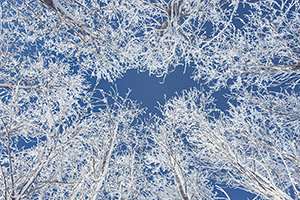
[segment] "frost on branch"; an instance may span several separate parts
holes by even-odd
[[[195,166],[203,167],[210,173],[210,178],[228,186],[245,190],[267,199],[296,199],[300,197],[299,184],[299,164],[300,160],[299,141],[299,96],[295,94],[260,91],[247,92],[247,90],[235,94],[235,98],[231,97],[234,102],[229,101],[230,109],[224,112],[215,110],[211,100],[196,90],[185,92],[180,96],[168,101],[162,108],[164,118],[163,122],[164,126],[152,124],[152,127],[159,127],[159,130],[152,128],[152,133],[158,133],[152,138],[161,148],[166,150],[166,161],[172,157],[172,163],[164,166],[173,166],[173,171],[169,169],[169,173],[176,172],[176,164],[181,163],[177,173],[188,173],[186,166],[191,163]],[[185,188],[183,183],[189,180],[187,175],[177,179],[177,186]],[[186,151],[191,150],[188,157],[184,159],[183,149]],[[180,188],[177,189],[179,195]],[[186,187],[184,191],[189,191]]]
[[[300,56],[299,52],[300,38],[299,32],[300,24],[300,18],[299,13],[300,5],[298,0],[291,1],[260,1],[239,3],[240,12],[245,12],[245,14],[236,17],[234,21],[220,36],[209,42],[207,46],[201,50],[201,56],[195,68],[194,80],[200,80],[204,78],[208,83],[213,83],[215,89],[226,86],[230,78],[239,76],[243,78],[248,85],[255,84],[260,84],[264,82],[269,82],[269,84],[275,86],[288,81],[293,88],[299,81],[299,70]]]
[[[205,109],[210,110],[204,99],[199,99],[200,92],[195,89],[190,91],[184,91],[182,96],[178,96],[171,100],[161,107],[162,118],[155,116],[150,118],[148,126],[146,127],[149,133],[149,149],[146,153],[146,158],[147,165],[152,174],[149,180],[149,193],[157,194],[157,198],[162,199],[168,198],[177,199],[217,199],[217,195],[213,192],[213,188],[209,180],[209,175],[207,172],[208,166],[203,163],[207,162],[202,159],[201,147],[195,146],[190,140],[196,132],[194,121],[198,116],[193,120],[189,118],[188,113],[202,115],[197,120],[205,119],[205,113],[199,113]]]
[[[178,66],[195,67],[194,80],[205,80],[217,89],[227,84],[227,80],[233,77],[242,76],[249,82],[272,78],[274,81],[274,85],[292,78],[298,78],[299,58],[299,4],[298,0],[286,1],[231,1],[217,0],[209,1],[175,0],[168,1],[162,0],[151,1],[147,0],[122,1],[69,1],[49,0],[27,1],[11,1],[7,9],[2,10],[6,18],[12,21],[14,14],[19,15],[18,20],[22,22],[30,32],[32,40],[39,33],[40,45],[50,47],[53,51],[61,53],[70,60],[89,74],[98,78],[113,81],[120,77],[129,69],[136,69],[160,76],[164,76],[173,71]],[[254,76],[260,78],[255,80]]]
[[[2,9],[3,27],[17,31],[24,32],[24,37],[29,37],[32,42],[38,43],[39,50],[48,49],[50,53],[55,52],[59,57],[63,57],[75,66],[79,67],[89,75],[95,76],[99,79],[106,79],[109,81],[113,81],[128,70],[125,57],[121,56],[122,49],[125,45],[126,33],[123,26],[127,23],[126,19],[130,19],[130,13],[125,9],[126,3],[112,1],[108,3],[91,1],[58,1],[60,0],[34,1],[30,0],[20,1],[9,1]],[[124,11],[121,15],[119,9]],[[28,47],[32,46],[29,42]]]
[[[67,198],[84,199],[102,199],[109,198],[134,199],[142,197],[143,193],[146,188],[145,183],[146,174],[143,173],[144,163],[142,158],[143,152],[143,141],[138,131],[140,124],[139,115],[143,114],[144,110],[126,96],[125,98],[120,97],[117,92],[107,93],[101,90],[96,90],[95,96],[92,100],[93,109],[98,110],[87,117],[88,127],[74,135],[73,139],[66,142],[64,146],[64,152],[60,155],[63,165],[58,167],[64,169],[59,176],[69,184],[65,186],[66,191],[62,190],[57,194],[65,194]]]
[[[27,93],[5,88],[6,92],[2,94],[0,117],[1,143],[1,178],[0,194],[6,198],[19,199],[45,198],[49,199],[66,198],[79,198],[100,199],[108,194],[113,198],[122,198],[131,199],[141,195],[145,189],[144,183],[145,176],[142,155],[144,141],[139,133],[141,127],[139,116],[145,112],[133,101],[127,97],[121,98],[118,93],[106,93],[101,90],[94,90],[94,93],[88,95],[86,101],[77,102],[72,93],[60,94],[58,99],[55,92],[48,96],[45,90],[45,94],[41,91],[20,89],[20,91],[27,91]],[[36,95],[34,100],[25,100],[26,96],[32,92]]]
[[[154,74],[158,76],[164,76],[179,66],[189,67],[195,64],[199,58],[199,52],[203,48],[208,45],[210,40],[213,40],[226,29],[231,22],[237,8],[237,4],[233,2],[221,1],[216,0],[210,1],[175,0],[167,1],[162,0],[153,2],[147,1],[133,1],[132,6],[137,15],[133,17],[130,26],[133,32],[131,38],[126,46],[126,54],[129,58],[129,63],[138,66],[141,71],[149,71],[149,74]]]
[[[35,198],[60,199],[156,199],[208,199],[219,198],[224,186],[228,186],[243,189],[266,199],[299,199],[299,96],[297,88],[299,84],[299,2],[295,0],[287,1],[237,1],[215,0],[211,1],[175,0],[132,0],[106,1],[12,0],[1,3],[0,60],[0,196],[5,199],[30,199]],[[151,115],[145,123],[139,118],[145,111],[126,96],[122,98],[117,92],[107,93],[95,86],[89,89],[86,84],[91,76],[96,76],[97,84],[102,78],[113,82],[129,69],[136,69],[164,77],[179,65],[195,67],[194,79],[198,81],[205,80],[214,91],[199,91],[195,89],[183,92],[159,107],[162,117]],[[218,110],[209,94],[224,86],[229,86],[228,103],[229,109],[225,111]],[[217,181],[216,187],[212,187],[210,180]]]
[[[225,135],[227,139],[227,144],[230,148],[232,160],[225,161],[224,170],[228,171],[230,175],[222,181],[227,181],[236,187],[244,186],[244,188],[265,198],[274,199],[296,199],[300,198],[299,183],[299,164],[300,160],[299,141],[299,116],[295,113],[299,113],[299,94],[297,94],[262,91],[257,92],[253,91],[250,92],[244,91],[244,93],[238,93],[237,99],[238,99],[237,105],[231,105],[228,117],[221,118],[220,126],[216,126],[216,130],[221,130],[220,134]]]

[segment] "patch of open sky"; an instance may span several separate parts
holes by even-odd
[[[173,97],[177,94],[181,94],[183,90],[189,90],[193,88],[199,88],[199,84],[191,79],[190,77],[193,71],[193,68],[188,68],[184,71],[183,67],[177,67],[175,71],[166,76],[165,79],[163,77],[149,76],[149,72],[141,72],[139,73],[135,70],[131,70],[124,74],[122,78],[117,80],[116,83],[110,83],[104,80],[100,80],[99,88],[100,88],[107,92],[116,86],[119,92],[123,97],[130,89],[131,92],[129,97],[134,100],[141,103],[141,107],[147,107],[147,112],[154,114],[160,114],[157,108],[156,108],[159,104],[164,105],[165,101]],[[222,110],[224,110],[228,108],[224,94],[228,93],[228,89],[224,88],[212,94],[215,99],[216,107]],[[207,88],[204,89],[207,91]]]

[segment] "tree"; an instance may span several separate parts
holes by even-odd
[[[40,25],[29,30],[33,33],[38,32],[42,36],[37,38],[58,53],[64,52],[64,57],[69,57],[75,64],[81,65],[94,76],[112,81],[119,77],[129,69],[138,69],[142,71],[148,70],[150,74],[154,74],[158,76],[164,76],[180,65],[189,66],[200,63],[201,56],[198,51],[207,47],[210,43],[221,36],[226,29],[230,26],[238,7],[238,1],[194,1],[190,0],[180,1],[171,1],[167,2],[163,0],[153,2],[141,0],[137,1],[104,1],[100,3],[96,1],[79,1],[61,2],[57,0],[37,1],[9,1],[9,12],[20,13],[20,19],[25,18],[24,23],[27,24],[30,18],[31,23]]]
[[[72,49],[71,43],[59,35],[62,31],[59,27],[53,26],[54,30],[58,30],[56,35],[50,30],[51,22],[47,26],[42,20],[52,21],[51,16],[44,19],[40,12],[47,8],[44,4],[48,6],[69,25],[74,23],[75,17],[63,8],[58,1],[50,2],[18,2],[12,1],[3,3],[1,9],[1,24],[3,28],[1,32],[1,81],[0,85],[1,91],[1,146],[1,198],[6,199],[56,198],[78,197],[87,195],[81,191],[91,185],[95,190],[94,198],[101,194],[106,195],[107,191],[113,191],[107,187],[103,190],[102,183],[110,177],[106,185],[112,188],[118,183],[122,183],[122,187],[115,191],[113,196],[124,195],[122,191],[126,192],[127,198],[134,196],[134,192],[138,185],[133,183],[139,181],[134,179],[136,164],[138,157],[136,152],[140,148],[139,141],[135,141],[134,130],[131,125],[143,111],[127,98],[121,99],[117,94],[110,94],[102,93],[104,99],[94,99],[96,89],[85,83],[86,79],[85,69],[76,67],[76,63],[69,62],[76,49]],[[32,17],[41,21],[42,25],[28,21]],[[95,169],[94,174],[86,173],[87,169]],[[67,49],[71,50],[69,56],[63,56]],[[113,161],[122,164],[111,167]],[[83,152],[79,150],[89,149],[90,152]],[[96,175],[100,170],[104,176]],[[108,104],[108,96],[113,97]],[[94,109],[99,108],[95,116]],[[106,134],[106,139],[99,134]],[[105,106],[101,108],[101,100]],[[114,179],[121,175],[122,179]],[[125,182],[134,186],[129,187]],[[131,134],[130,138],[124,134]],[[100,143],[94,143],[97,139]],[[16,19],[15,15],[20,15]],[[56,21],[55,23],[65,23]]]
[[[183,169],[191,164],[195,169],[205,167],[216,181],[238,188],[249,191],[261,197],[268,199],[296,199],[300,198],[299,184],[299,164],[300,160],[299,141],[299,118],[298,113],[299,97],[292,94],[273,93],[267,94],[246,91],[237,93],[237,101],[236,105],[230,103],[230,109],[224,113],[214,108],[213,99],[204,95],[198,90],[195,89],[190,91],[184,91],[182,95],[176,97],[170,100],[161,108],[163,117],[162,122],[157,127],[172,127],[171,130],[160,128],[153,133],[159,137],[163,137],[167,134],[178,136],[170,136],[166,139],[156,139],[157,143],[167,150],[172,158],[179,155],[184,156],[180,151],[182,147],[172,147],[176,145],[190,148],[191,153],[186,157],[193,160],[181,159],[172,163],[180,163],[180,168]],[[216,117],[217,113],[221,117]],[[180,181],[185,180],[181,177]],[[205,197],[202,193],[201,198]],[[190,195],[188,199],[193,197]],[[181,170],[185,172],[188,170]]]
[[[154,74],[158,76],[165,76],[174,70],[178,66],[183,66],[185,67],[197,65],[201,62],[201,51],[206,48],[230,26],[238,6],[238,1],[221,1],[217,0],[209,1],[194,1],[190,0],[178,1],[166,1],[162,0],[156,1],[133,1],[133,5],[139,14],[134,16],[132,22],[133,29],[137,32],[134,36],[128,43],[125,49],[126,55],[130,55],[129,62],[139,67],[143,71],[149,70],[149,74]]]
[[[72,135],[67,140],[63,141],[62,153],[59,153],[58,164],[53,167],[60,170],[57,176],[59,182],[63,182],[64,184],[56,184],[54,188],[58,191],[52,193],[54,199],[59,195],[63,198],[80,199],[88,198],[91,199],[116,198],[129,199],[136,198],[145,189],[143,181],[144,177],[139,172],[144,168],[140,153],[143,146],[141,136],[137,134],[139,121],[138,116],[144,112],[138,105],[127,97],[122,98],[116,93],[107,93],[100,91],[102,98],[96,98],[92,103],[98,111],[90,114],[85,119],[87,126]]]
[[[23,40],[26,36],[29,43],[25,47],[32,47],[32,41],[36,44],[38,50],[43,49],[47,49],[46,53],[53,54],[57,58],[63,58],[68,62],[72,62],[72,66],[81,66],[81,69],[101,79],[105,79],[112,81],[119,77],[127,70],[124,59],[120,54],[126,35],[121,35],[122,31],[125,27],[121,27],[128,22],[124,19],[131,19],[126,14],[123,3],[119,3],[115,1],[105,2],[99,4],[94,1],[89,2],[85,1],[70,1],[46,0],[32,1],[15,0],[11,1],[5,1],[2,6],[2,12],[3,26],[12,34],[17,26],[19,33],[26,33],[20,36]],[[122,15],[118,15],[118,9],[123,9]],[[14,18],[17,14],[18,18]]]
[[[298,84],[299,74],[299,51],[298,47],[299,41],[299,1],[279,1],[243,1],[240,5],[240,9],[244,9],[233,19],[234,23],[214,40],[210,41],[209,45],[205,48],[201,48],[201,64],[196,65],[194,79],[199,80],[203,78],[208,82],[215,82],[216,89],[227,85],[227,80],[237,76],[242,77],[249,85],[259,83],[257,82],[271,81],[270,85],[277,86],[285,82],[289,82],[293,87]],[[289,80],[294,79],[294,81]]]
[[[74,73],[70,68],[70,64],[56,54],[45,48],[39,48],[38,34],[32,33],[38,25],[28,22],[22,23],[23,18],[17,18],[13,19],[15,12],[7,7],[7,2],[3,2],[1,10],[1,24],[2,28],[1,33],[1,67],[0,71],[1,83],[0,82],[1,94],[0,110],[1,116],[1,126],[1,195],[3,199],[16,199],[29,198],[38,194],[41,189],[47,188],[52,181],[56,181],[51,172],[51,164],[57,155],[61,148],[59,142],[76,129],[76,121],[80,121],[84,114],[84,110],[78,99],[83,103],[87,104],[88,93],[84,90],[86,86],[83,83],[83,76],[80,72]],[[71,123],[71,120],[73,124],[68,127],[68,131],[64,132],[65,124]]]
[[[119,97],[117,93],[109,94],[102,92],[103,99],[88,100],[81,105],[84,98],[76,99],[68,91],[65,100],[60,92],[57,97],[53,91],[49,96],[43,95],[43,91],[33,91],[26,89],[27,93],[7,90],[1,104],[1,194],[4,199],[16,199],[47,198],[51,199],[64,198],[102,198],[107,196],[133,198],[144,190],[143,181],[144,177],[140,175],[136,169],[143,168],[142,161],[138,153],[142,147],[140,136],[136,133],[137,126],[132,125],[137,123],[137,116],[143,113],[143,109],[139,109],[137,105],[129,99]],[[38,94],[28,101],[26,97],[31,93]],[[99,109],[96,113],[91,110]]]
[[[242,177],[233,177],[227,178],[241,185],[247,185],[248,189],[263,197],[273,199],[300,199],[299,186],[299,142],[299,119],[298,114],[299,94],[292,94],[288,92],[274,92],[262,91],[258,93],[253,91],[243,93],[239,93],[237,106],[231,106],[228,119],[222,119],[226,125],[223,129],[218,127],[227,138],[227,144],[231,149],[233,156],[235,153],[235,160],[232,164],[236,163],[234,167],[244,175]],[[248,181],[247,179],[251,180],[252,184],[243,184]]]
[[[192,101],[198,101],[197,91],[196,90],[189,93],[185,92],[183,93],[188,96],[185,102],[178,99],[168,102],[163,106],[159,107],[163,117],[154,116],[150,118],[147,128],[149,132],[149,146],[151,146],[146,158],[147,164],[150,168],[152,174],[151,186],[150,186],[152,193],[156,193],[157,199],[167,199],[167,198],[188,200],[189,199],[217,199],[217,195],[213,191],[214,188],[210,185],[208,180],[209,176],[205,165],[202,165],[203,159],[202,155],[199,152],[197,147],[189,142],[192,132],[193,125],[185,120],[187,116],[183,112],[195,111],[186,107],[186,104],[195,104],[197,103]]]
[[[299,144],[299,50],[300,6],[299,1],[265,0],[260,1],[246,0],[135,0],[71,1],[49,0],[11,0],[1,2],[0,61],[0,165],[1,169],[0,184],[1,199],[113,199],[229,199],[228,194],[221,188],[232,187],[248,191],[263,199],[300,199],[299,172],[300,157]],[[121,97],[116,88],[109,92],[101,89],[100,81],[104,79],[113,82],[128,70],[134,69],[165,77],[179,66],[195,68],[193,79],[199,82],[201,88],[185,91],[159,106],[160,115],[152,114],[145,120],[145,109],[127,95]],[[230,108],[221,110],[215,103],[212,95],[223,87],[227,89],[226,100]]]

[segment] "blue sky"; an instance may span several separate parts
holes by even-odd
[[[148,72],[137,73],[137,70],[131,70],[124,74],[123,78],[116,81],[117,86],[121,94],[125,94],[129,87],[132,91],[130,97],[135,100],[142,103],[142,106],[148,108],[148,112],[155,113],[158,111],[154,108],[159,104],[157,102],[164,105],[165,100],[164,98],[168,99],[175,95],[176,92],[180,94],[182,90],[191,88],[192,87],[199,87],[197,83],[190,79],[192,69],[188,67],[187,72],[183,73],[183,68],[177,68],[174,72],[169,74],[164,81],[163,77],[149,76]]]
[[[140,103],[142,107],[147,107],[147,113],[155,113],[160,114],[156,108],[159,104],[163,105],[165,101],[173,97],[177,94],[181,94],[182,90],[188,90],[192,88],[199,88],[201,83],[194,81],[190,78],[192,75],[194,69],[191,67],[185,69],[182,67],[177,67],[176,70],[170,73],[165,78],[161,77],[157,77],[153,75],[149,76],[149,72],[137,72],[137,70],[131,70],[125,73],[122,78],[117,79],[115,83],[110,83],[104,80],[100,81],[99,87],[108,91],[113,87],[117,86],[119,92],[123,97],[128,91],[128,89],[132,90],[130,94],[130,98]],[[223,88],[213,94],[216,100],[216,106],[221,109],[225,109],[228,108],[225,97],[223,96],[229,89]],[[206,88],[207,90],[210,88]]]

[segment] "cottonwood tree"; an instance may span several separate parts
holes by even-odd
[[[245,190],[255,194],[259,197],[267,199],[299,199],[299,164],[300,160],[299,141],[299,95],[296,94],[273,92],[266,93],[262,92],[239,92],[226,112],[223,112],[208,108],[214,108],[212,100],[194,89],[190,91],[184,91],[182,95],[176,97],[166,103],[163,107],[164,123],[171,127],[175,127],[173,132],[181,133],[178,138],[185,138],[185,142],[182,143],[185,148],[192,147],[192,150],[200,157],[193,159],[196,166],[205,166],[215,180],[226,185]],[[188,167],[188,164],[181,163],[180,168]],[[175,141],[168,138],[166,144]],[[166,130],[162,135],[172,132]],[[170,145],[165,148],[171,151]],[[199,160],[199,164],[195,162]],[[165,140],[160,140],[160,143]],[[177,150],[181,148],[175,148]]]

